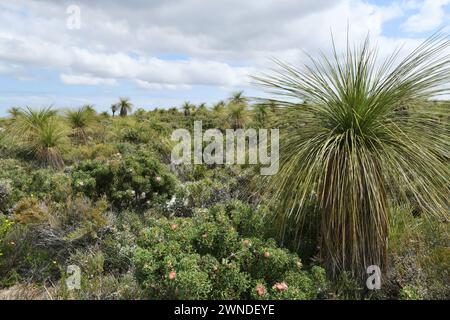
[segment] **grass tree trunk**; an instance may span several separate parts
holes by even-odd
[[[384,271],[387,264],[388,211],[387,196],[381,172],[381,167],[376,159],[372,159],[371,175],[364,172],[366,163],[352,158],[351,154],[344,156],[336,154],[328,161],[326,173],[319,191],[319,204],[322,211],[320,225],[320,254],[328,270],[335,275],[344,270],[350,270],[357,277],[364,276],[368,266],[377,265]]]

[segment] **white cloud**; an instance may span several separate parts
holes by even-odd
[[[448,15],[445,13],[444,6],[450,4],[450,0],[425,0],[422,4],[418,13],[410,16],[402,26],[405,31],[416,33],[431,31],[441,26],[445,19],[448,19]]]
[[[109,86],[114,85],[117,83],[115,79],[109,78],[102,78],[94,77],[90,75],[86,74],[78,75],[80,74],[61,74],[60,77],[61,81],[66,84],[73,85],[105,85]]]
[[[17,70],[45,69],[57,72],[62,82],[68,85],[114,85],[123,80],[128,81],[145,90],[186,90],[198,85],[232,88],[242,87],[248,84],[248,75],[265,68],[269,57],[275,57],[290,61],[297,61],[303,57],[302,50],[315,54],[320,49],[325,51],[329,48],[331,28],[338,44],[344,44],[349,24],[351,41],[356,41],[366,36],[369,30],[372,39],[390,50],[402,42],[406,42],[408,47],[416,40],[389,38],[382,34],[385,22],[404,16],[406,10],[420,9],[419,18],[412,17],[405,23],[407,29],[417,23],[413,30],[430,29],[429,15],[440,16],[445,0],[425,1],[431,3],[426,6],[415,0],[401,1],[383,6],[360,0],[246,0],[224,0],[220,1],[190,0],[169,1],[161,0],[96,1],[76,0],[81,9],[81,30],[69,30],[66,26],[66,3],[47,0],[3,0],[0,4],[0,20],[2,27],[0,34],[0,72],[12,72],[9,66],[14,65]]]
[[[178,85],[168,84],[152,83],[150,82],[137,79],[138,80],[135,80],[136,85],[144,89],[153,91],[156,90],[156,91],[161,90],[186,90],[191,89],[192,86],[188,85]]]

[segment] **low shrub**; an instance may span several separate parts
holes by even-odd
[[[265,239],[257,228],[263,224],[261,213],[253,211],[241,204],[234,202],[228,205],[216,205],[208,210],[202,209],[195,210],[192,218],[178,218],[172,219],[162,218],[149,221],[149,227],[144,230],[138,239],[138,245],[134,257],[137,278],[147,297],[161,299],[232,299],[261,298],[272,299],[284,297],[295,299],[316,299],[320,293],[327,290],[328,285],[323,269],[316,267],[309,272],[302,270],[302,264],[298,256],[277,246],[273,239]],[[257,222],[254,229],[242,221],[236,211],[241,209],[249,214],[249,220]]]
[[[413,207],[400,207],[393,211],[390,226],[390,244],[389,259],[390,263],[388,276],[384,290],[391,296],[398,297],[402,299],[450,299],[450,282],[446,280],[450,278],[450,223],[446,221],[434,221],[415,213]]]
[[[21,224],[42,223],[48,219],[48,210],[43,202],[40,202],[37,198],[33,197],[28,197],[20,200],[14,207],[13,212],[14,220]]]
[[[102,251],[94,249],[90,251],[84,251],[78,250],[70,256],[67,263],[80,267],[81,285],[80,289],[68,290],[65,281],[68,276],[63,269],[63,274],[57,289],[57,298],[63,299],[100,300],[140,299],[140,290],[131,272],[116,275],[105,272],[105,265],[106,259]]]
[[[152,201],[158,197],[169,198],[175,190],[176,182],[175,178],[164,165],[147,154],[141,153],[122,156],[120,154],[114,159],[105,161],[97,160],[90,160],[82,162],[75,167],[72,173],[72,185],[75,191],[90,197],[97,198],[105,195],[114,207],[122,209],[127,208],[144,208],[149,207]]]

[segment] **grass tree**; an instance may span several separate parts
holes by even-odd
[[[269,120],[270,114],[270,108],[268,104],[264,103],[259,103],[254,106],[253,110],[254,116],[254,120],[259,127],[262,127],[266,126]]]
[[[278,61],[278,70],[254,78],[271,93],[278,94],[277,104],[286,106],[280,116],[280,172],[272,178],[273,196],[279,203],[276,217],[283,236],[290,225],[302,230],[308,206],[312,200],[316,205],[320,238],[320,253],[330,271],[335,274],[343,270],[350,270],[356,275],[362,275],[371,264],[385,269],[387,260],[387,244],[391,208],[395,205],[412,201],[424,215],[449,221],[448,203],[450,174],[448,163],[450,148],[449,130],[437,120],[449,111],[428,102],[432,98],[449,93],[450,67],[450,41],[446,35],[436,34],[427,40],[403,59],[399,59],[399,51],[381,62],[377,57],[377,49],[370,46],[368,39],[360,46],[348,46],[345,54],[339,55],[334,45],[331,57],[311,58],[311,63],[301,69]]]
[[[8,110],[8,114],[13,118],[15,118],[19,115],[20,111],[20,108],[16,107],[13,107]]]
[[[182,106],[182,110],[183,110],[185,116],[189,116],[191,113],[193,108],[192,104],[188,101],[185,101]]]
[[[112,116],[114,117],[116,112],[119,110],[119,107],[117,103],[116,104],[112,104],[111,107]]]
[[[76,110],[68,110],[66,113],[66,119],[72,129],[72,135],[77,142],[84,143],[86,142],[88,137],[87,130],[91,127],[94,122],[95,118],[94,119],[95,114],[92,110],[90,106],[86,105]]]
[[[246,124],[250,121],[250,115],[248,109],[248,99],[243,95],[243,91],[239,91],[232,94],[229,100],[226,113],[226,121],[228,126],[234,129],[238,129],[245,128]]]
[[[124,117],[128,115],[128,113],[132,111],[133,106],[129,99],[127,98],[119,98],[118,107],[120,111],[120,116]]]
[[[233,105],[247,105],[248,103],[248,99],[244,96],[244,92],[242,91],[237,91],[239,92],[234,92],[229,99],[229,103]]]
[[[59,169],[63,167],[64,163],[62,155],[62,151],[66,146],[68,141],[66,128],[58,118],[56,112],[50,108],[46,108],[38,110],[34,110],[29,107],[24,109],[20,109],[12,124],[11,139],[15,142],[29,149],[39,164],[43,166]]]
[[[200,103],[197,108],[196,112],[202,114],[204,114],[208,112],[207,104],[203,102],[204,103]]]
[[[93,105],[89,104],[84,105],[83,107],[86,111],[87,112],[93,115],[94,117],[95,115],[96,117],[97,113]]]
[[[225,107],[226,105],[224,101],[220,101],[213,105],[212,110],[215,115],[223,115],[224,111],[225,111]]]
[[[227,109],[226,120],[226,124],[231,128],[235,130],[238,129],[242,129],[246,127],[246,125],[250,120],[250,116],[247,105],[245,104],[229,104]]]

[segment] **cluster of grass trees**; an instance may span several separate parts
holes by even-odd
[[[4,137],[15,144],[27,147],[30,153],[41,166],[59,169],[64,166],[62,152],[69,146],[70,142],[76,144],[87,144],[89,136],[88,132],[94,128],[99,121],[107,119],[111,116],[106,111],[98,115],[92,105],[86,105],[77,109],[57,110],[50,107],[38,109],[15,107],[9,110],[11,129]],[[227,102],[221,101],[210,108],[204,103],[196,105],[186,101],[180,109],[174,108],[166,109],[156,109],[155,113],[162,115],[183,116],[190,119],[204,120],[207,126],[212,127],[242,129],[250,125],[254,127],[264,127],[274,114],[275,109],[272,102],[266,103],[261,103],[251,106],[247,97],[241,91],[233,94]],[[110,106],[113,119],[117,111],[122,118],[127,117],[134,107],[129,98],[119,98],[119,102]],[[134,114],[138,116],[146,113],[144,109],[138,109]]]
[[[360,47],[348,48],[343,57],[334,50],[331,58],[314,59],[304,70],[279,62],[278,72],[255,77],[255,82],[277,95],[277,99],[265,100],[248,99],[241,91],[211,106],[186,102],[178,108],[134,111],[130,99],[122,98],[111,106],[111,113],[98,114],[90,104],[75,110],[12,108],[9,117],[0,120],[0,211],[0,289],[22,284],[48,288],[59,298],[226,298],[244,299],[393,298],[449,298],[448,273],[450,269],[449,222],[449,102],[432,100],[449,93],[450,59],[444,55],[450,44],[447,36],[436,34],[400,62],[396,61],[398,52],[381,63],[367,40]],[[175,168],[170,165],[171,131],[178,128],[192,128],[195,120],[202,120],[204,129],[280,128],[280,172],[272,177],[261,177],[253,166],[185,165]],[[69,292],[64,283],[65,267],[69,262],[78,263],[88,271],[81,291]],[[372,292],[365,288],[366,269],[373,264],[379,266],[383,272],[383,290]],[[46,277],[36,275],[37,270],[45,270]],[[23,241],[21,249],[13,249],[18,241]]]

